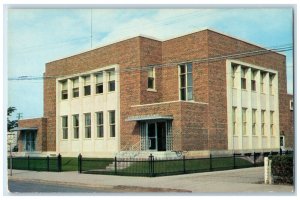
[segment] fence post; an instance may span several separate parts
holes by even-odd
[[[27,162],[28,166],[27,164],[27,169],[30,170],[30,158],[28,154],[27,160],[28,164]]]
[[[153,156],[151,153],[148,160],[149,160],[149,175],[150,177],[153,176],[153,162],[152,164],[153,160]]]
[[[47,170],[49,173],[50,169],[50,163],[49,156],[47,156]]]
[[[212,154],[210,154],[210,160],[209,158],[210,164],[209,169],[211,172],[213,168],[212,167]]]
[[[185,160],[185,155],[183,155],[183,169],[184,175],[186,173],[186,169]]]
[[[78,156],[78,173],[82,173],[82,157],[81,152]]]
[[[58,172],[61,172],[61,167],[62,169],[61,164],[62,166],[61,159],[61,154],[58,154],[57,161],[57,166]]]
[[[114,160],[115,166],[114,164],[115,170],[115,174],[117,174],[117,157],[115,155],[115,162]]]
[[[236,158],[235,153],[233,153],[233,169],[237,168],[236,167],[236,161],[235,156]]]

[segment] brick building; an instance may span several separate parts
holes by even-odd
[[[214,31],[207,29],[201,31],[163,41],[141,36],[128,39],[62,59],[47,63],[44,75],[44,117],[40,119],[20,120],[19,125],[19,146],[21,150],[30,150],[22,147],[26,142],[35,144],[34,151],[59,153],[69,156],[76,156],[80,153],[93,157],[109,157],[126,152],[151,152],[163,155],[176,151],[185,151],[191,154],[196,153],[203,154],[212,151],[240,151],[245,152],[277,150],[281,147],[294,148],[293,113],[290,109],[290,101],[293,97],[287,94],[286,71],[286,59],[283,55]]]

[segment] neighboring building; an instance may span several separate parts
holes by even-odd
[[[287,94],[286,73],[286,59],[283,55],[214,31],[206,29],[201,31],[164,41],[139,36],[51,62],[46,64],[46,71],[44,75],[44,117],[40,119],[24,120],[19,121],[19,147],[28,141],[36,145],[32,150],[49,153],[54,152],[67,156],[76,156],[81,152],[84,156],[97,157],[112,157],[117,153],[124,156],[123,152],[151,152],[164,155],[173,151],[186,151],[192,154],[206,154],[212,151],[246,152],[280,150],[280,135],[284,136],[285,148],[293,148],[294,143],[293,118],[289,102],[292,97]]]

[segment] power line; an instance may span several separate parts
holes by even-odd
[[[182,63],[190,62],[197,63],[210,62],[214,62],[225,59],[233,59],[246,57],[265,54],[269,53],[280,52],[289,51],[293,49],[293,46],[289,45],[290,46],[284,45],[282,46],[277,46],[277,48],[262,49],[258,50],[248,51],[232,54],[224,55],[220,55],[212,57],[203,58],[187,60],[181,60],[159,64],[152,64],[144,66],[127,67],[123,67],[125,68],[115,72],[117,73],[124,72],[141,71],[145,71],[150,67],[154,67],[158,68],[162,67],[171,66],[169,67]],[[30,80],[53,79],[59,78],[65,76],[43,76],[45,77],[37,76],[21,76],[16,78],[12,77],[8,78],[9,81],[14,80]],[[82,62],[84,61],[78,60]],[[91,57],[90,55],[89,58]]]

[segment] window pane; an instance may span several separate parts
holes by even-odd
[[[67,127],[68,125],[68,120],[67,116],[63,116],[65,117],[62,117],[62,127]]]
[[[115,71],[113,70],[109,71],[108,72],[108,80],[111,81],[115,80]]]
[[[91,125],[91,114],[89,113],[87,114],[85,114],[85,125],[87,126]]]
[[[103,126],[97,126],[97,137],[103,137],[104,133],[103,135]]]
[[[181,94],[181,100],[186,100],[186,90],[187,89],[183,88],[181,90],[180,88]]]
[[[188,63],[187,66],[187,71],[188,73],[192,73],[192,63]]]
[[[89,84],[88,86],[84,86],[84,95],[86,96],[91,94],[91,88]]]
[[[193,100],[193,88],[192,87],[188,87],[187,95],[188,99],[189,100]]]
[[[109,93],[111,91],[115,91],[115,81],[109,81],[108,88]]]
[[[115,122],[115,111],[111,111],[109,112],[110,118],[110,124],[114,124]]]
[[[181,88],[186,87],[186,82],[185,77],[187,76],[183,75],[180,75],[180,86]]]
[[[188,73],[187,76],[187,85],[188,87],[192,87],[193,85],[193,78],[191,73]]]
[[[85,76],[84,79],[84,85],[89,85],[90,83],[90,76]]]
[[[154,77],[154,68],[152,67],[147,70],[148,72],[148,77]]]
[[[251,89],[252,91],[256,91],[256,81],[255,80],[251,80]]]
[[[185,74],[186,70],[184,69],[186,68],[185,65],[180,65],[180,74]]]
[[[68,84],[66,83],[68,83],[66,79],[65,81],[61,82],[62,86],[62,90],[67,90],[68,88]]]
[[[79,79],[77,78],[75,79],[73,79],[73,88],[78,88],[79,86]]]
[[[79,126],[79,115],[73,115],[73,126]]]
[[[155,131],[155,123],[149,123],[148,126],[148,137],[155,137],[156,136]]]
[[[245,78],[241,78],[241,87],[242,89],[246,89],[246,79]]]
[[[96,75],[96,83],[103,83],[103,73],[99,73],[97,74]]]
[[[74,88],[73,91],[73,96],[74,98],[79,97],[79,88]]]
[[[102,94],[103,92],[103,83],[100,83],[96,85],[96,93],[99,94],[99,93]]]
[[[148,88],[153,89],[154,89],[154,78],[150,77],[148,77]]]
[[[111,125],[110,128],[110,137],[115,137],[115,125]]]

